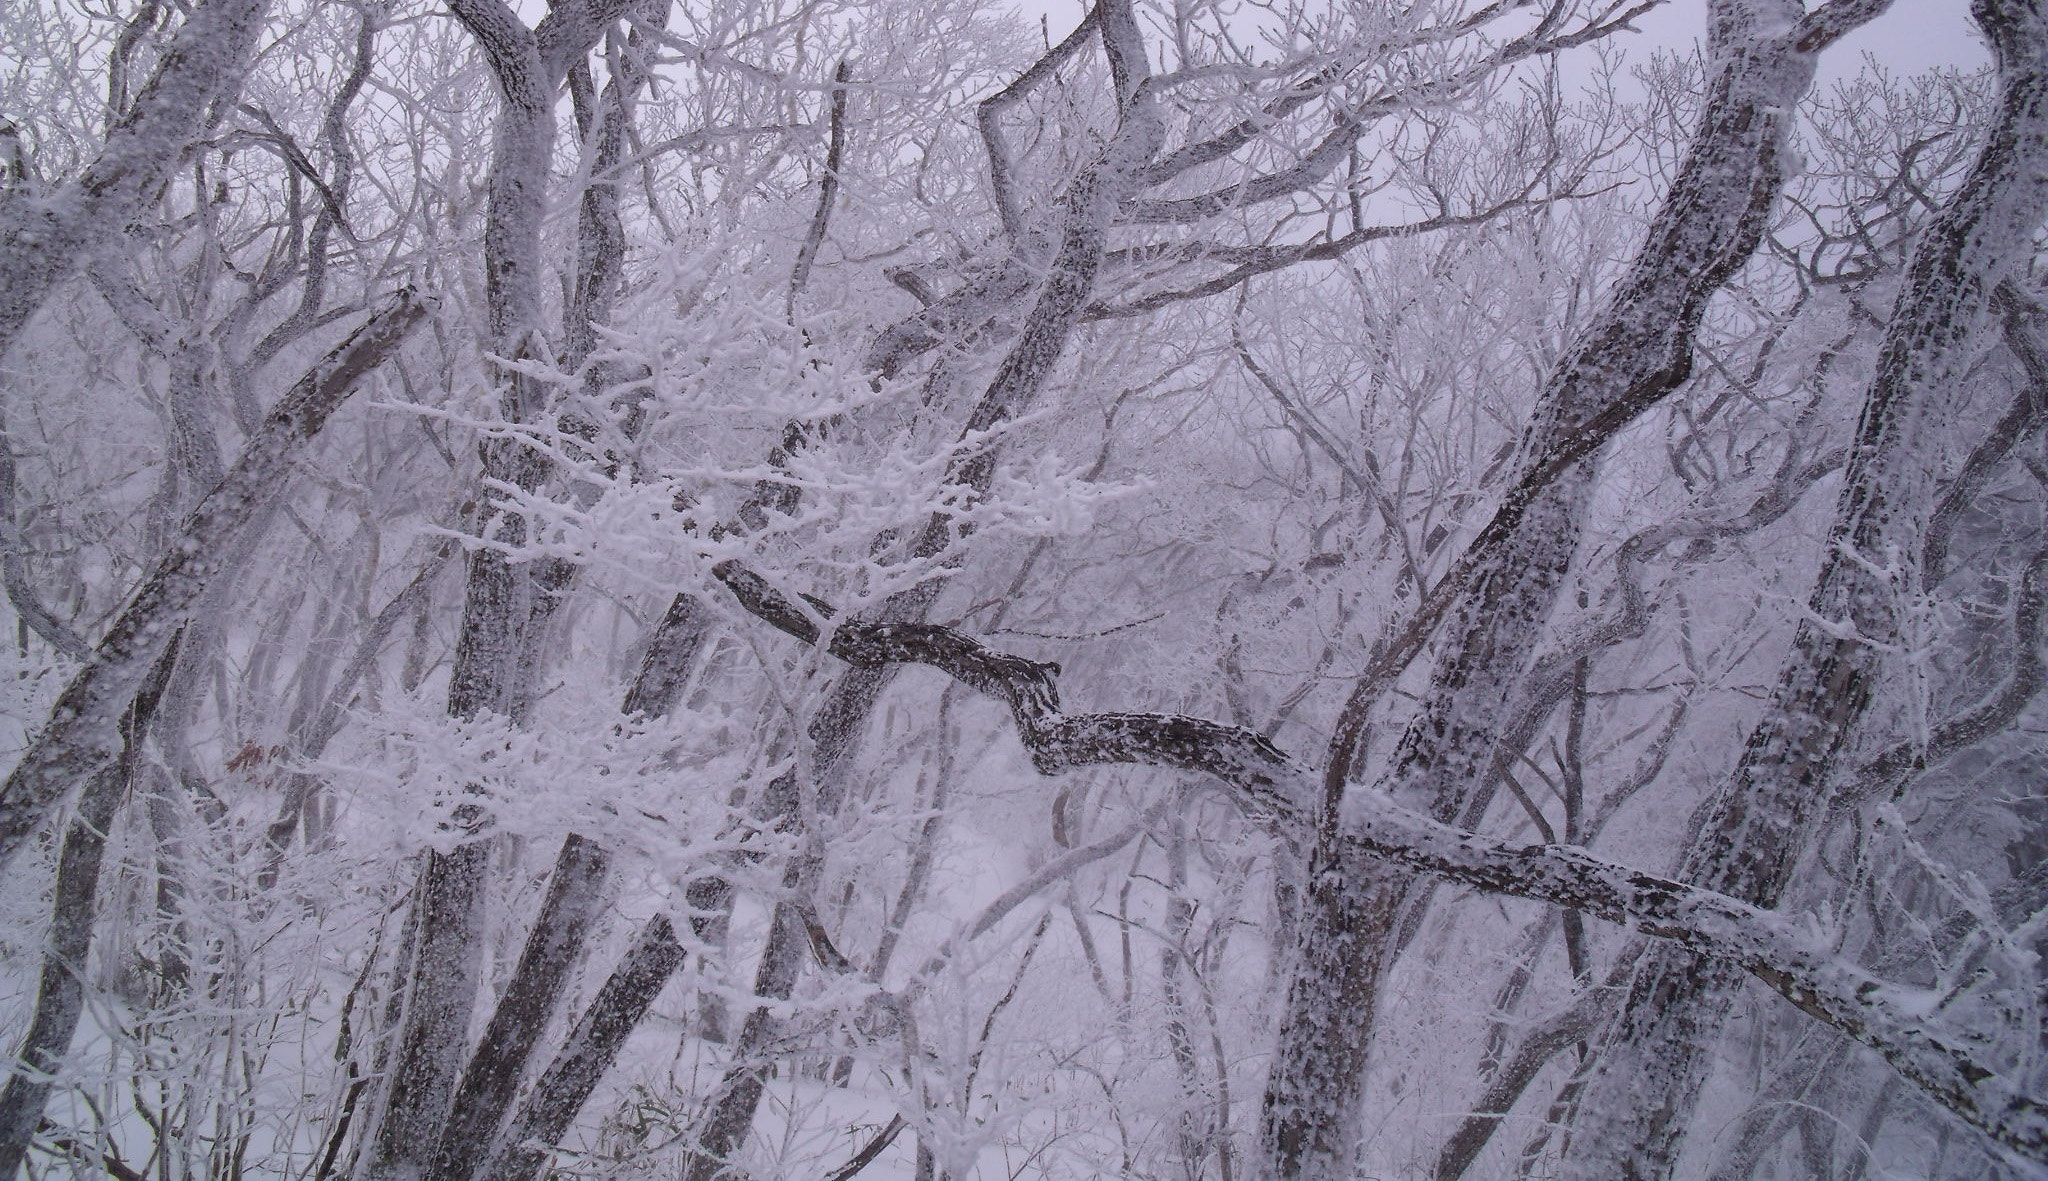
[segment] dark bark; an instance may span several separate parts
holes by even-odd
[[[1062,200],[1060,244],[1019,337],[1005,357],[961,431],[962,440],[984,437],[1028,408],[1047,383],[1076,326],[1100,266],[1111,215],[1129,185],[1128,174],[1155,153],[1159,119],[1145,102],[1126,100],[1124,124],[1102,154],[1070,183]],[[767,1064],[756,1060],[774,1030],[774,1018],[765,1007],[749,1013],[714,1107],[686,1169],[689,1181],[710,1181],[745,1139],[765,1085]],[[889,661],[861,661],[835,684],[811,725],[812,771],[823,789],[859,736],[886,681]],[[810,942],[795,905],[786,899],[777,903],[770,925],[770,939],[757,972],[755,995],[781,1001],[791,994]],[[887,636],[890,628],[921,628],[941,586],[934,580],[892,598],[879,613],[888,623],[841,625],[834,636],[853,630],[873,640]],[[986,440],[949,462],[946,481],[984,493],[992,483],[1000,444]],[[1135,42],[1136,27],[1127,5],[1111,3],[1098,20],[1113,67],[1120,61],[1142,69],[1142,47],[1135,57],[1116,46]],[[939,558],[965,530],[936,513],[910,548],[916,559]],[[791,898],[806,899],[818,867],[818,857],[807,849],[786,868],[783,886]],[[756,601],[792,605],[730,561],[717,572],[730,589],[739,580]],[[800,609],[793,615],[817,637],[816,627]],[[794,781],[783,790],[794,797]]]
[[[1353,863],[1381,862],[1495,893],[1543,901],[1612,921],[1749,973],[1806,1012],[1876,1049],[1929,1097],[2006,1146],[2024,1154],[2048,1157],[2048,1105],[2011,1089],[1969,1049],[1969,1041],[1911,1013],[1912,1000],[1836,957],[1830,948],[1765,911],[1729,896],[1621,866],[1564,845],[1521,846],[1454,828],[1398,806],[1378,793],[1363,793],[1347,805],[1343,855]],[[1081,765],[1136,764],[1172,766],[1209,775],[1228,787],[1237,806],[1293,839],[1304,835],[1314,813],[1309,800],[1317,777],[1256,732],[1175,714],[1065,715],[1057,709],[1056,667],[1000,653],[955,630],[933,625],[845,624],[835,630],[828,650],[848,661],[925,663],[1006,703],[1033,763],[1046,774]],[[800,640],[822,642],[812,616],[753,576],[727,568],[726,581],[750,612]],[[807,599],[811,611],[830,618],[830,605]]]
[[[1591,456],[1612,434],[1677,389],[1690,374],[1693,339],[1708,299],[1750,257],[1760,240],[1783,182],[1784,141],[1798,100],[1811,81],[1819,44],[1807,45],[1808,25],[1798,23],[1772,37],[1723,36],[1715,48],[1715,71],[1693,143],[1631,267],[1547,383],[1525,438],[1524,473],[1470,548],[1354,688],[1338,719],[1324,774],[1322,823],[1309,863],[1304,921],[1266,1101],[1262,1135],[1268,1172],[1281,1177],[1333,1178],[1348,1175],[1360,1124],[1359,1102],[1381,975],[1396,944],[1396,921],[1417,882],[1364,856],[1343,832],[1339,813],[1362,753],[1362,740],[1377,700],[1443,621],[1449,626],[1429,689],[1376,791],[1445,822],[1462,813],[1490,771],[1495,741],[1510,717],[1519,680],[1535,649],[1574,552],[1592,484]],[[1884,7],[1879,3],[1827,8],[1851,27]]]
[[[399,622],[426,601],[433,582],[445,567],[451,551],[447,548],[433,555],[427,564],[365,625],[354,654],[316,712],[304,720],[295,719],[292,725],[296,754],[303,759],[318,759],[342,724],[346,703]],[[278,814],[264,834],[269,853],[256,881],[260,889],[268,889],[274,884],[290,842],[319,789],[320,777],[308,771],[291,772]]]
[[[1007,703],[1036,769],[1047,775],[1074,767],[1134,762],[1215,774],[1238,789],[1239,806],[1272,822],[1307,814],[1302,792],[1307,771],[1258,733],[1185,715],[1114,713],[1075,716],[1061,713],[1056,678],[1060,667],[1000,652],[954,629],[932,624],[843,622],[822,639],[813,615],[833,616],[829,606],[807,598],[808,611],[735,562],[727,562],[714,572],[747,611],[806,643],[826,643],[831,654],[857,667],[874,668],[911,661],[937,667],[967,686]]]
[[[1839,761],[1867,715],[1887,666],[1880,647],[1899,636],[1897,589],[1872,571],[1867,555],[1900,554],[1909,586],[1920,585],[1911,562],[1923,553],[1926,518],[1936,503],[1928,439],[1942,437],[1941,409],[1949,400],[1945,379],[1958,372],[1970,342],[1985,324],[1991,291],[2029,256],[2033,233],[2048,212],[2048,15],[2024,0],[1979,3],[1977,17],[1999,53],[2000,85],[1997,120],[1961,188],[1942,210],[1915,251],[1885,335],[1835,516],[1825,562],[1766,718],[1751,734],[1737,768],[1716,794],[1680,868],[1683,879],[1761,907],[1777,906],[1823,810]],[[1649,1178],[1669,1174],[1738,981],[1726,966],[1662,948],[1640,970],[1586,1099],[1572,1167],[1582,1176]],[[1817,627],[1814,619],[1840,621],[1843,626]]]
[[[519,1106],[509,1128],[481,1174],[485,1181],[531,1181],[546,1161],[545,1146],[558,1142],[622,1047],[685,956],[666,917],[652,918],[574,1027],[565,1043]]]
[[[1965,511],[1971,507],[1992,475],[2006,462],[2019,442],[2037,430],[2048,413],[2048,330],[2048,311],[2008,282],[1996,294],[1997,302],[2002,303],[2003,334],[2009,349],[2020,361],[2025,378],[2011,406],[1971,453],[1943,493],[1928,521],[1921,559],[1921,579],[1928,588],[1939,586],[1947,576],[1948,552],[1954,527]]]
[[[1543,1068],[1560,1052],[1582,1041],[1595,1030],[1605,1014],[1619,1004],[1611,991],[1624,985],[1642,949],[1639,944],[1621,953],[1602,990],[1582,992],[1570,1008],[1528,1031],[1505,1060],[1499,1063],[1472,1113],[1463,1119],[1441,1149],[1433,1176],[1439,1181],[1458,1181],[1489,1143],[1502,1121]]]
[[[18,1176],[57,1074],[61,1070],[83,1012],[85,975],[97,920],[97,892],[107,833],[140,768],[141,747],[178,656],[179,637],[173,636],[117,725],[123,745],[117,762],[98,771],[86,787],[62,842],[53,893],[51,922],[43,952],[35,1007],[0,1096],[0,1179]]]
[[[835,68],[828,123],[827,152],[820,184],[818,201],[808,230],[793,265],[785,312],[793,319],[795,301],[808,285],[810,274],[828,231],[830,215],[837,197],[847,136],[846,118],[849,74],[848,62],[842,59]]]
[[[676,706],[711,627],[706,608],[697,597],[686,592],[676,595],[649,638],[640,668],[623,700],[622,711],[628,715],[640,714],[652,718],[667,716]]]
[[[16,503],[17,481],[12,441],[4,430],[0,430],[0,585],[22,625],[64,656],[79,662],[90,658],[91,646],[70,627],[58,618],[42,600],[33,584],[23,555]]]
[[[430,1181],[468,1181],[485,1160],[526,1068],[526,1064],[557,1007],[571,971],[581,960],[583,947],[602,900],[610,857],[599,845],[573,833],[564,840],[524,951],[464,1072],[426,1177]]]
[[[749,1133],[773,1063],[765,1055],[781,1024],[767,1007],[755,1007],[745,1018],[718,1096],[683,1170],[684,1181],[706,1181],[734,1174],[726,1167],[732,1153],[739,1148]],[[770,1001],[789,1000],[812,942],[795,905],[779,902],[772,914],[769,940],[763,951],[753,987],[753,996]],[[812,882],[805,862],[814,860],[800,855],[784,873],[784,889],[808,893]]]
[[[848,1181],[862,1171],[892,1144],[906,1125],[902,1116],[898,1113],[846,1163],[827,1175],[826,1181]]]
[[[364,1172],[373,1181],[418,1178],[428,1163],[451,1105],[481,975],[484,877],[488,867],[488,843],[472,839],[449,852],[429,851],[417,881],[412,906],[416,935],[411,958],[397,978],[405,1000],[392,1061],[393,1072]]]

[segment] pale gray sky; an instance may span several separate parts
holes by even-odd
[[[1823,59],[1822,82],[1855,73],[1866,53],[1891,69],[1909,73],[1936,67],[1974,68],[1988,62],[1988,53],[1969,16],[1969,0],[1895,0],[1890,10],[1831,49]],[[1645,44],[1679,45],[1704,36],[1705,0],[1676,0],[1641,22]]]
[[[1986,63],[1989,56],[1969,17],[1969,0],[1895,0],[1890,10],[1834,47],[1823,60],[1822,82],[1855,73],[1866,53],[1889,68],[1907,73],[1943,66],[1971,69]],[[1704,35],[1705,0],[1674,0],[1638,23],[1643,36],[1623,40],[1631,53],[1659,46],[1679,47]],[[1081,0],[1023,0],[1018,7],[1029,15],[1046,14],[1055,40],[1071,30],[1086,9]]]

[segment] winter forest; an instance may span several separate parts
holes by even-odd
[[[2048,257],[2048,3],[1973,0],[1978,63],[1892,71],[1844,46],[1892,0],[1686,0],[1698,42],[1650,44],[1661,0],[1095,0],[1021,13],[1004,0],[16,0],[0,16],[0,1038],[0,1180],[755,1181],[2031,1178],[2048,1174]]]

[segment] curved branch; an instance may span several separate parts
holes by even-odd
[[[2048,321],[2048,310],[2009,281],[1994,290],[1993,307],[2001,314],[2004,342],[2020,363],[2025,377],[2008,410],[1973,450],[1944,491],[1927,523],[1922,550],[1922,584],[1928,590],[1941,584],[1948,572],[1949,549],[1954,527],[2022,438],[2034,432],[2048,413],[2048,336],[2042,329]]]
[[[786,316],[793,316],[795,299],[807,287],[812,268],[827,234],[830,216],[838,193],[846,136],[849,69],[848,61],[843,57],[836,65],[830,103],[828,143],[817,203],[807,234],[799,249],[793,268],[786,300]]]
[[[1002,90],[982,101],[977,108],[977,123],[985,145],[997,213],[1006,235],[1014,240],[1022,233],[1022,223],[1011,174],[1013,166],[1007,141],[1001,131],[998,119],[1002,110],[1020,100],[1053,73],[1060,65],[1080,51],[1092,34],[1100,13],[1099,7],[1091,5],[1082,20],[1070,34]]]
[[[1091,321],[1135,317],[1172,304],[1226,292],[1254,277],[1304,262],[1333,260],[1370,242],[1415,236],[1440,230],[1484,224],[1506,212],[1540,202],[1524,193],[1468,214],[1441,214],[1416,222],[1358,228],[1339,237],[1305,244],[1229,246],[1195,242],[1166,253],[1140,248],[1109,253],[1105,263],[1170,260],[1175,253],[1190,261],[1209,261],[1232,265],[1225,273],[1184,288],[1160,291],[1122,302],[1095,301],[1084,310],[1084,319]]]
[[[426,307],[409,288],[395,295],[357,331],[333,350],[276,404],[226,477],[194,509],[160,563],[110,627],[87,663],[65,688],[45,725],[0,789],[0,868],[4,868],[62,797],[118,755],[120,745],[114,720],[142,683],[145,673],[221,570],[220,560],[262,508],[288,486],[291,466],[363,377],[387,358],[426,315]]]
[[[1626,641],[1640,638],[1649,623],[1650,603],[1641,581],[1647,562],[1677,542],[1710,543],[1752,533],[1781,519],[1818,480],[1846,463],[1847,449],[1838,449],[1804,462],[1796,448],[1788,452],[1772,482],[1740,515],[1725,519],[1707,514],[1685,517],[1642,530],[1625,541],[1616,552],[1614,593],[1620,602],[1614,615],[1539,660],[1524,678],[1516,711],[1498,736],[1489,772],[1463,814],[1465,823],[1475,825],[1493,796],[1494,780],[1505,776],[1508,765],[1530,746],[1569,690],[1578,661]]]
[[[1268,174],[1254,176],[1216,190],[1188,197],[1133,201],[1124,212],[1128,221],[1140,224],[1187,224],[1227,211],[1301,191],[1326,178],[1347,155],[1364,131],[1366,125],[1354,116],[1340,115],[1329,133],[1303,156],[1296,166]]]
[[[1963,1040],[1938,1032],[1920,1015],[1922,996],[1876,979],[1833,954],[1828,943],[1786,917],[1721,894],[1603,860],[1575,846],[1518,846],[1435,822],[1376,794],[1361,792],[1348,799],[1340,839],[1364,855],[1476,888],[1579,910],[1743,968],[1808,1013],[1872,1047],[1937,1102],[2010,1149],[2036,1159],[2048,1159],[2048,1106],[2011,1088],[1996,1071],[1978,1061]],[[1287,835],[1305,833],[1316,773],[1253,731],[1184,715],[1153,713],[1064,714],[1058,706],[1058,665],[1000,652],[955,629],[936,625],[836,621],[831,605],[806,596],[801,603],[733,559],[713,571],[750,614],[857,667],[918,662],[1006,703],[1034,765],[1043,773],[1096,764],[1143,764],[1203,772],[1231,788],[1238,806]]]
[[[1560,10],[1555,9],[1527,34],[1507,42],[1449,77],[1433,83],[1419,84],[1351,106],[1339,122],[1339,135],[1346,121],[1359,128],[1379,117],[1425,100],[1450,101],[1508,66],[1534,56],[1550,55],[1594,41],[1631,26],[1630,22],[1654,9],[1661,0],[1643,0],[1617,12],[1616,5],[1572,32],[1559,34],[1553,24]],[[1161,184],[1191,169],[1222,160],[1260,136],[1265,130],[1329,91],[1334,84],[1361,64],[1357,57],[1346,57],[1327,65],[1299,81],[1259,111],[1205,140],[1186,144],[1146,167],[1137,178],[1145,185]],[[1506,3],[1493,3],[1451,26],[1427,29],[1404,41],[1378,47],[1382,55],[1447,41],[1469,33],[1510,8]],[[1235,186],[1219,191],[1224,194],[1236,191]]]

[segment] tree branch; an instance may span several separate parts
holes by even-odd
[[[4,869],[30,835],[69,790],[117,756],[120,744],[114,721],[141,684],[145,673],[221,570],[221,557],[267,504],[289,486],[290,468],[363,376],[387,359],[426,315],[426,305],[408,287],[390,298],[367,322],[319,363],[273,407],[224,480],[195,507],[160,563],[110,627],[87,663],[64,689],[44,726],[0,789],[0,871]]]
[[[1957,1038],[1944,1035],[1915,1013],[1920,995],[1875,979],[1834,955],[1824,939],[1803,932],[1785,917],[1717,893],[1602,860],[1579,848],[1555,845],[1520,846],[1439,824],[1372,793],[1353,793],[1340,839],[1369,856],[1475,888],[1579,910],[1743,968],[1806,1012],[1874,1048],[1930,1097],[2003,1145],[2032,1159],[2048,1159],[2048,1106],[2012,1088]],[[750,614],[859,668],[906,662],[928,665],[1007,705],[1034,765],[1045,775],[1084,765],[1143,764],[1202,772],[1229,786],[1239,807],[1287,836],[1305,836],[1317,775],[1253,731],[1183,715],[1124,713],[1069,715],[1060,711],[1056,665],[1000,652],[955,629],[934,625],[837,621],[830,605],[807,597],[802,605],[732,559],[713,572]]]

